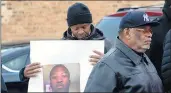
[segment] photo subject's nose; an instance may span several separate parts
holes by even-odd
[[[57,81],[57,82],[61,83],[62,82],[62,78],[58,78]]]

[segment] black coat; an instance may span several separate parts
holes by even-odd
[[[153,32],[151,46],[149,50],[148,49],[146,53],[156,68],[159,75],[161,78],[161,65],[162,61],[163,49],[163,44],[166,33],[171,29],[171,15],[170,17],[171,12],[170,10],[168,11],[167,9],[171,9],[171,8],[166,8],[165,9],[166,5],[163,10],[163,16],[160,18],[156,20],[161,23],[160,24],[160,25],[156,27],[154,27],[152,28]]]
[[[163,52],[162,67],[162,74],[164,86],[167,92],[169,89],[171,93],[171,29],[167,34],[165,38],[165,40],[163,48],[164,52]]]
[[[117,39],[115,45],[115,47],[111,48],[109,52],[96,64],[91,73],[89,77],[84,91],[89,93],[90,92],[97,92],[112,93],[110,92],[117,93],[162,93],[163,91],[163,87],[162,82],[159,76],[158,75],[156,70],[154,66],[146,55],[142,53],[141,55],[138,54],[131,49],[125,44],[121,41],[121,40]]]

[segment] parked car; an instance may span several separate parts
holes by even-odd
[[[29,59],[30,49],[29,43],[25,44],[21,44],[15,45],[17,44],[13,45],[15,44],[7,45],[2,45],[1,54],[1,61],[2,65],[0,66],[2,66],[1,70],[2,72],[2,76],[7,87],[9,93],[27,93],[27,90],[28,82],[26,82],[20,81],[19,77],[19,73],[20,69],[21,69],[30,63],[30,57]]]
[[[108,15],[102,18],[96,25],[97,28],[101,30],[104,34],[105,37],[109,38],[109,39],[114,41],[116,38],[118,34],[120,21],[121,21],[122,17],[128,13],[128,12],[133,11],[143,11],[147,13],[151,20],[153,20],[160,17],[161,15],[162,17],[162,9],[163,5],[158,5],[156,6],[139,7],[125,8],[123,8],[118,9],[118,11],[116,13]]]

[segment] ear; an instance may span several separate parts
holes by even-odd
[[[125,30],[124,33],[125,37],[129,40],[131,37],[130,29],[128,28],[123,29]]]

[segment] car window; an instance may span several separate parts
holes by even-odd
[[[11,49],[1,49],[1,54],[7,51],[13,50]]]
[[[3,67],[2,72],[7,72],[5,71],[11,72],[12,70],[17,71],[15,70],[20,70],[21,69],[25,66],[28,55],[29,54],[25,54],[25,55],[20,56],[7,62],[3,62],[2,66],[3,64],[2,69]]]
[[[15,51],[20,49],[24,47],[10,47],[8,48],[1,48],[1,53],[7,52],[10,51]]]
[[[95,26],[105,34],[103,35],[109,39],[113,40],[117,37],[119,29],[119,25],[121,20],[121,17],[111,17],[103,19]]]

